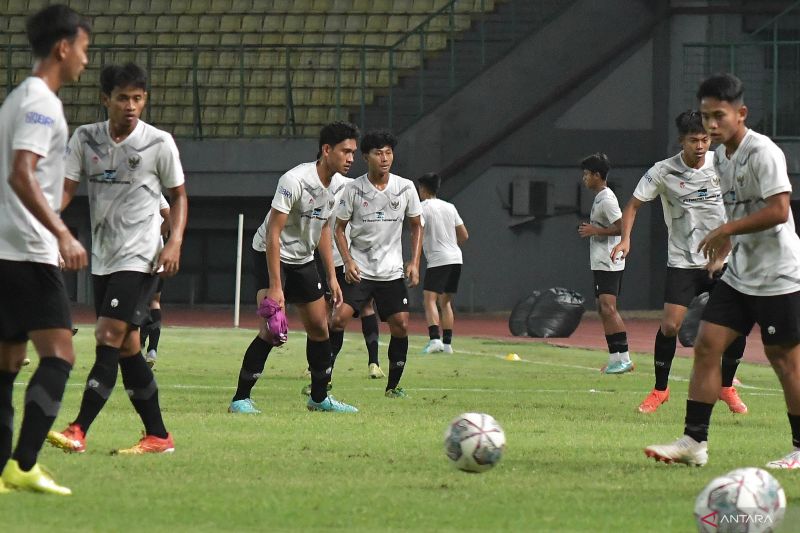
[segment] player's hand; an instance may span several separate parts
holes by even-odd
[[[610,255],[612,262],[615,262],[627,258],[630,250],[630,245],[629,241],[622,240],[614,247]]]
[[[65,268],[65,262],[61,254],[59,252],[58,254],[58,265],[59,269],[63,271]]]
[[[578,227],[578,234],[583,238],[590,237],[596,235],[597,231],[595,227],[590,223],[586,222],[582,222]]]
[[[179,269],[180,253],[180,246],[174,241],[170,241],[165,245],[160,254],[155,267],[155,273],[160,273],[164,277],[170,277],[176,275]]]
[[[64,262],[61,268],[70,271],[75,271],[84,268],[88,265],[88,261],[87,254],[84,248],[78,240],[74,238],[71,233],[66,233],[58,238],[58,244],[59,262]]]
[[[284,293],[280,285],[277,287],[272,287],[268,288],[266,296],[271,299],[279,305],[281,309],[285,309],[285,298]]]
[[[419,281],[419,270],[418,266],[413,264],[409,263],[406,268],[405,276],[409,287],[414,287],[418,285]]]
[[[729,249],[730,243],[730,236],[725,230],[725,224],[708,233],[700,243],[697,250],[698,252],[702,252],[704,257],[710,262],[714,262],[721,258],[723,259],[727,255],[722,251]]]
[[[705,268],[708,271],[709,279],[714,279],[715,275],[723,270],[725,265],[725,257],[718,257],[714,260],[708,262]]]
[[[345,279],[347,283],[359,283],[361,280],[360,274],[360,270],[354,261],[351,259],[345,263]]]
[[[328,284],[331,295],[331,302],[334,308],[339,307],[343,301],[343,297],[340,285],[335,277],[328,279]]]

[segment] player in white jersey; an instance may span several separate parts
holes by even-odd
[[[164,282],[163,278],[159,277],[157,287],[149,305],[149,314],[140,328],[140,345],[144,353],[145,360],[152,369],[155,365],[157,360],[157,352],[160,339],[162,315],[160,300]],[[160,229],[163,242],[169,236],[170,216],[170,208],[168,202],[162,193],[159,206],[161,219],[161,224]],[[147,348],[145,352],[145,344],[147,341]]]
[[[695,296],[711,290],[723,266],[722,261],[710,264],[696,248],[706,234],[726,221],[719,180],[713,166],[713,155],[709,153],[710,139],[703,126],[700,111],[684,111],[676,119],[681,152],[652,166],[640,180],[622,215],[622,239],[611,252],[611,257],[628,256],[630,249],[630,236],[637,212],[643,204],[660,196],[663,208],[664,220],[668,230],[668,256],[662,320],[655,339],[654,356],[655,386],[638,407],[640,413],[653,413],[669,399],[668,379],[676,348],[676,339],[690,303]],[[732,412],[743,414],[748,411],[733,385],[734,376],[745,347],[745,337],[739,337],[726,351],[722,360],[722,385],[720,396]]]
[[[167,453],[174,451],[174,443],[163,422],[155,379],[140,350],[139,327],[148,315],[148,308],[160,276],[172,276],[177,273],[187,214],[187,200],[182,167],[176,145],[171,135],[144,122],[139,118],[147,100],[147,73],[137,65],[129,63],[122,66],[106,65],[100,73],[101,97],[108,114],[108,121],[78,127],[70,138],[65,174],[62,210],[71,202],[81,180],[88,180],[88,196],[92,231],[92,275],[96,316],[96,360],[89,372],[78,415],[62,432],[51,431],[48,437],[51,444],[71,452],[85,452],[86,433],[104,406],[116,383],[118,366],[127,395],[144,424],[144,437],[131,448],[117,450],[121,454]],[[161,235],[160,199],[162,188],[171,196],[171,239],[163,246]]]
[[[618,242],[621,229],[621,212],[617,198],[611,189],[607,187],[607,177],[610,167],[608,157],[602,153],[595,153],[583,159],[581,163],[584,185],[596,194],[590,213],[590,222],[583,222],[578,227],[578,233],[581,237],[590,239],[590,264],[594,280],[596,302],[607,342],[609,354],[608,363],[600,370],[607,374],[621,374],[634,370],[634,365],[629,356],[627,336],[624,324],[617,310],[617,298],[621,291],[625,262],[622,258],[611,258],[610,252]]]
[[[327,308],[321,281],[314,259],[314,250],[319,250],[325,269],[334,307],[341,305],[342,294],[334,272],[329,219],[336,206],[334,191],[346,181],[345,176],[353,161],[359,133],[357,126],[344,122],[335,122],[322,127],[319,138],[318,159],[292,168],[280,177],[269,213],[253,238],[252,255],[257,292],[257,304],[268,297],[282,307],[287,303],[295,303],[307,334],[306,357],[312,380],[307,406],[308,410],[350,413],[357,412],[356,408],[327,395],[327,386],[332,372],[331,347],[328,331]],[[251,398],[251,391],[263,371],[273,344],[267,321],[262,318],[260,330],[245,352],[239,375],[237,389],[227,410],[232,413],[260,414]]]
[[[87,53],[91,28],[88,22],[67,6],[56,5],[44,8],[26,21],[26,32],[36,61],[32,74],[8,95],[0,108],[0,471],[0,495],[16,489],[63,495],[71,494],[70,489],[59,485],[36,463],[42,444],[57,415],[69,375],[75,361],[69,301],[59,266],[59,255],[68,271],[86,267],[87,253],[59,217],[64,167],[63,159],[68,133],[62,105],[56,93],[64,84],[76,81],[88,62]],[[32,341],[40,359],[40,364],[31,377],[25,394],[23,418],[17,445],[12,454],[14,408],[12,402],[14,381],[26,356],[28,339]]]
[[[645,447],[645,454],[657,460],[703,466],[708,460],[707,443],[711,414],[720,389],[720,358],[725,349],[740,336],[749,334],[753,325],[758,322],[766,354],[782,386],[791,429],[793,450],[784,457],[767,463],[768,468],[785,469],[800,469],[800,239],[796,234],[790,204],[791,189],[784,153],[769,138],[747,128],[742,81],[730,74],[712,76],[701,83],[697,94],[704,125],[712,141],[719,144],[714,154],[714,166],[720,181],[728,221],[706,235],[697,247],[711,262],[729,255],[728,268],[713,289],[703,315],[695,345],[695,355],[690,380],[683,437],[676,442]]]
[[[366,133],[361,141],[360,149],[367,163],[368,173],[348,183],[336,214],[336,244],[344,260],[343,304],[335,310],[331,322],[331,338],[333,362],[341,349],[344,331],[354,311],[373,298],[381,320],[389,322],[391,338],[388,348],[389,369],[385,397],[401,398],[406,396],[405,390],[398,386],[406,363],[408,348],[408,294],[403,276],[411,287],[418,285],[422,235],[420,216],[422,212],[418,196],[411,181],[390,173],[397,139],[390,132],[381,130]],[[404,219],[408,220],[411,231],[411,258],[404,270],[401,237]],[[349,244],[345,233],[350,226]]]
[[[429,341],[422,353],[453,353],[452,340],[454,317],[452,306],[452,299],[458,288],[463,258],[460,246],[468,239],[468,232],[455,206],[436,197],[442,180],[436,173],[427,173],[419,178],[419,194],[421,199],[423,231],[423,250],[427,263],[427,267],[423,284],[424,309],[429,332]],[[440,337],[440,317],[437,305],[441,308],[441,324],[443,337]]]

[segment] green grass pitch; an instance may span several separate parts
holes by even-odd
[[[607,358],[605,353],[464,337],[455,338],[456,355],[419,355],[425,339],[412,336],[409,359],[402,384],[411,396],[403,401],[383,398],[384,380],[368,380],[365,349],[360,335],[348,334],[335,371],[333,394],[362,410],[354,415],[307,412],[301,392],[305,362],[303,333],[293,332],[287,345],[273,352],[252,396],[263,413],[257,416],[231,415],[225,412],[235,388],[241,357],[254,333],[248,330],[164,328],[156,372],[166,424],[175,437],[176,452],[170,456],[110,457],[109,450],[134,444],[142,427],[118,380],[114,394],[89,433],[85,455],[68,455],[46,445],[39,459],[75,494],[68,498],[18,493],[0,496],[1,531],[273,531],[310,530],[373,531],[694,531],[692,513],[695,496],[709,480],[736,467],[761,465],[790,451],[790,438],[783,400],[776,378],[767,366],[743,365],[738,373],[745,385],[739,392],[751,410],[747,416],[735,416],[719,403],[712,419],[709,465],[701,469],[657,464],[641,453],[645,445],[674,439],[681,434],[690,361],[677,358],[673,367],[672,399],[654,415],[643,416],[634,410],[652,386],[652,356],[636,354],[637,372],[621,376],[602,376],[597,370]],[[506,431],[507,450],[499,466],[484,474],[468,474],[453,470],[443,451],[442,436],[451,418],[466,410],[492,414]],[[83,326],[75,340],[79,355],[55,429],[62,429],[77,413],[83,384],[94,357],[92,326]],[[776,472],[788,498],[785,532],[799,522],[800,473]],[[20,410],[31,368],[20,372],[14,403]],[[504,361],[508,352],[518,353],[522,362]],[[382,367],[387,368],[384,342],[381,346]]]

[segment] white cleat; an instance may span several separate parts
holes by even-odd
[[[766,465],[767,468],[776,469],[796,469],[800,468],[800,449],[796,449],[780,459],[768,462]]]
[[[453,350],[452,345],[450,344],[443,344],[443,353],[450,354],[454,353]]]
[[[647,446],[644,450],[645,455],[659,461],[669,464],[676,463],[680,463],[692,466],[703,466],[708,462],[707,441],[698,442],[688,435],[685,435],[673,443]]]
[[[440,353],[444,352],[445,348],[443,343],[441,339],[431,339],[422,351],[423,354]]]

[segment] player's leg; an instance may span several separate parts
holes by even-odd
[[[646,455],[665,462],[678,462],[691,465],[702,466],[707,462],[707,440],[711,414],[721,387],[721,372],[720,365],[722,354],[739,336],[748,334],[755,320],[747,301],[747,297],[724,283],[719,283],[712,293],[703,315],[694,348],[694,357],[689,386],[689,395],[686,406],[684,436],[673,443],[648,446],[645,450]]]
[[[388,281],[376,282],[376,289],[374,295],[377,310],[380,316],[388,322],[391,337],[388,348],[389,372],[385,393],[388,398],[401,398],[406,396],[405,392],[399,385],[406,365],[408,349],[408,294],[406,285],[403,279]]]
[[[452,305],[453,293],[445,293],[438,296],[437,302],[441,310],[441,321],[443,336],[443,351],[446,353],[453,353],[452,344],[452,340],[454,321],[454,315]]]
[[[157,291],[154,295],[149,307],[149,317],[147,329],[148,339],[147,350],[145,356],[146,361],[152,368],[156,362],[162,324],[162,312],[160,303],[161,293],[161,288],[163,285],[163,279],[159,278]],[[145,327],[140,328],[140,334],[144,333]],[[144,338],[140,341],[144,346]]]
[[[423,284],[423,304],[426,321],[428,327],[429,341],[422,351],[423,354],[438,353],[444,351],[443,343],[441,339],[439,311],[437,305],[438,296],[444,292],[444,286],[446,279],[446,267],[427,267]]]
[[[0,473],[11,457],[13,440],[13,429],[14,411],[12,399],[14,382],[19,372],[26,355],[27,340],[19,342],[0,342]],[[0,494],[8,492],[0,476]]]
[[[730,344],[723,354],[721,365],[721,385],[719,399],[727,404],[731,412],[739,414],[745,414],[749,411],[746,405],[740,398],[738,392],[734,386],[733,381],[744,352],[746,345],[746,337],[740,336]]]
[[[378,354],[379,344],[379,323],[378,318],[375,312],[372,299],[362,307],[360,314],[362,333],[368,353],[368,374],[370,378],[375,379],[386,377],[380,367]]]
[[[621,291],[622,276],[624,271],[593,271],[595,283],[595,289],[597,300],[597,306],[607,343],[609,354],[609,362],[602,370],[605,374],[621,374],[634,370],[634,365],[630,358],[627,339],[627,334],[624,323],[617,309],[617,298]]]
[[[343,272],[338,279],[342,293],[343,302],[339,307],[334,309],[329,324],[329,335],[331,346],[332,362],[332,366],[335,365],[336,359],[342,348],[344,336],[344,331],[357,310],[363,309],[366,305],[372,299],[371,292],[374,282],[362,279],[359,283],[349,283],[345,280]]]

